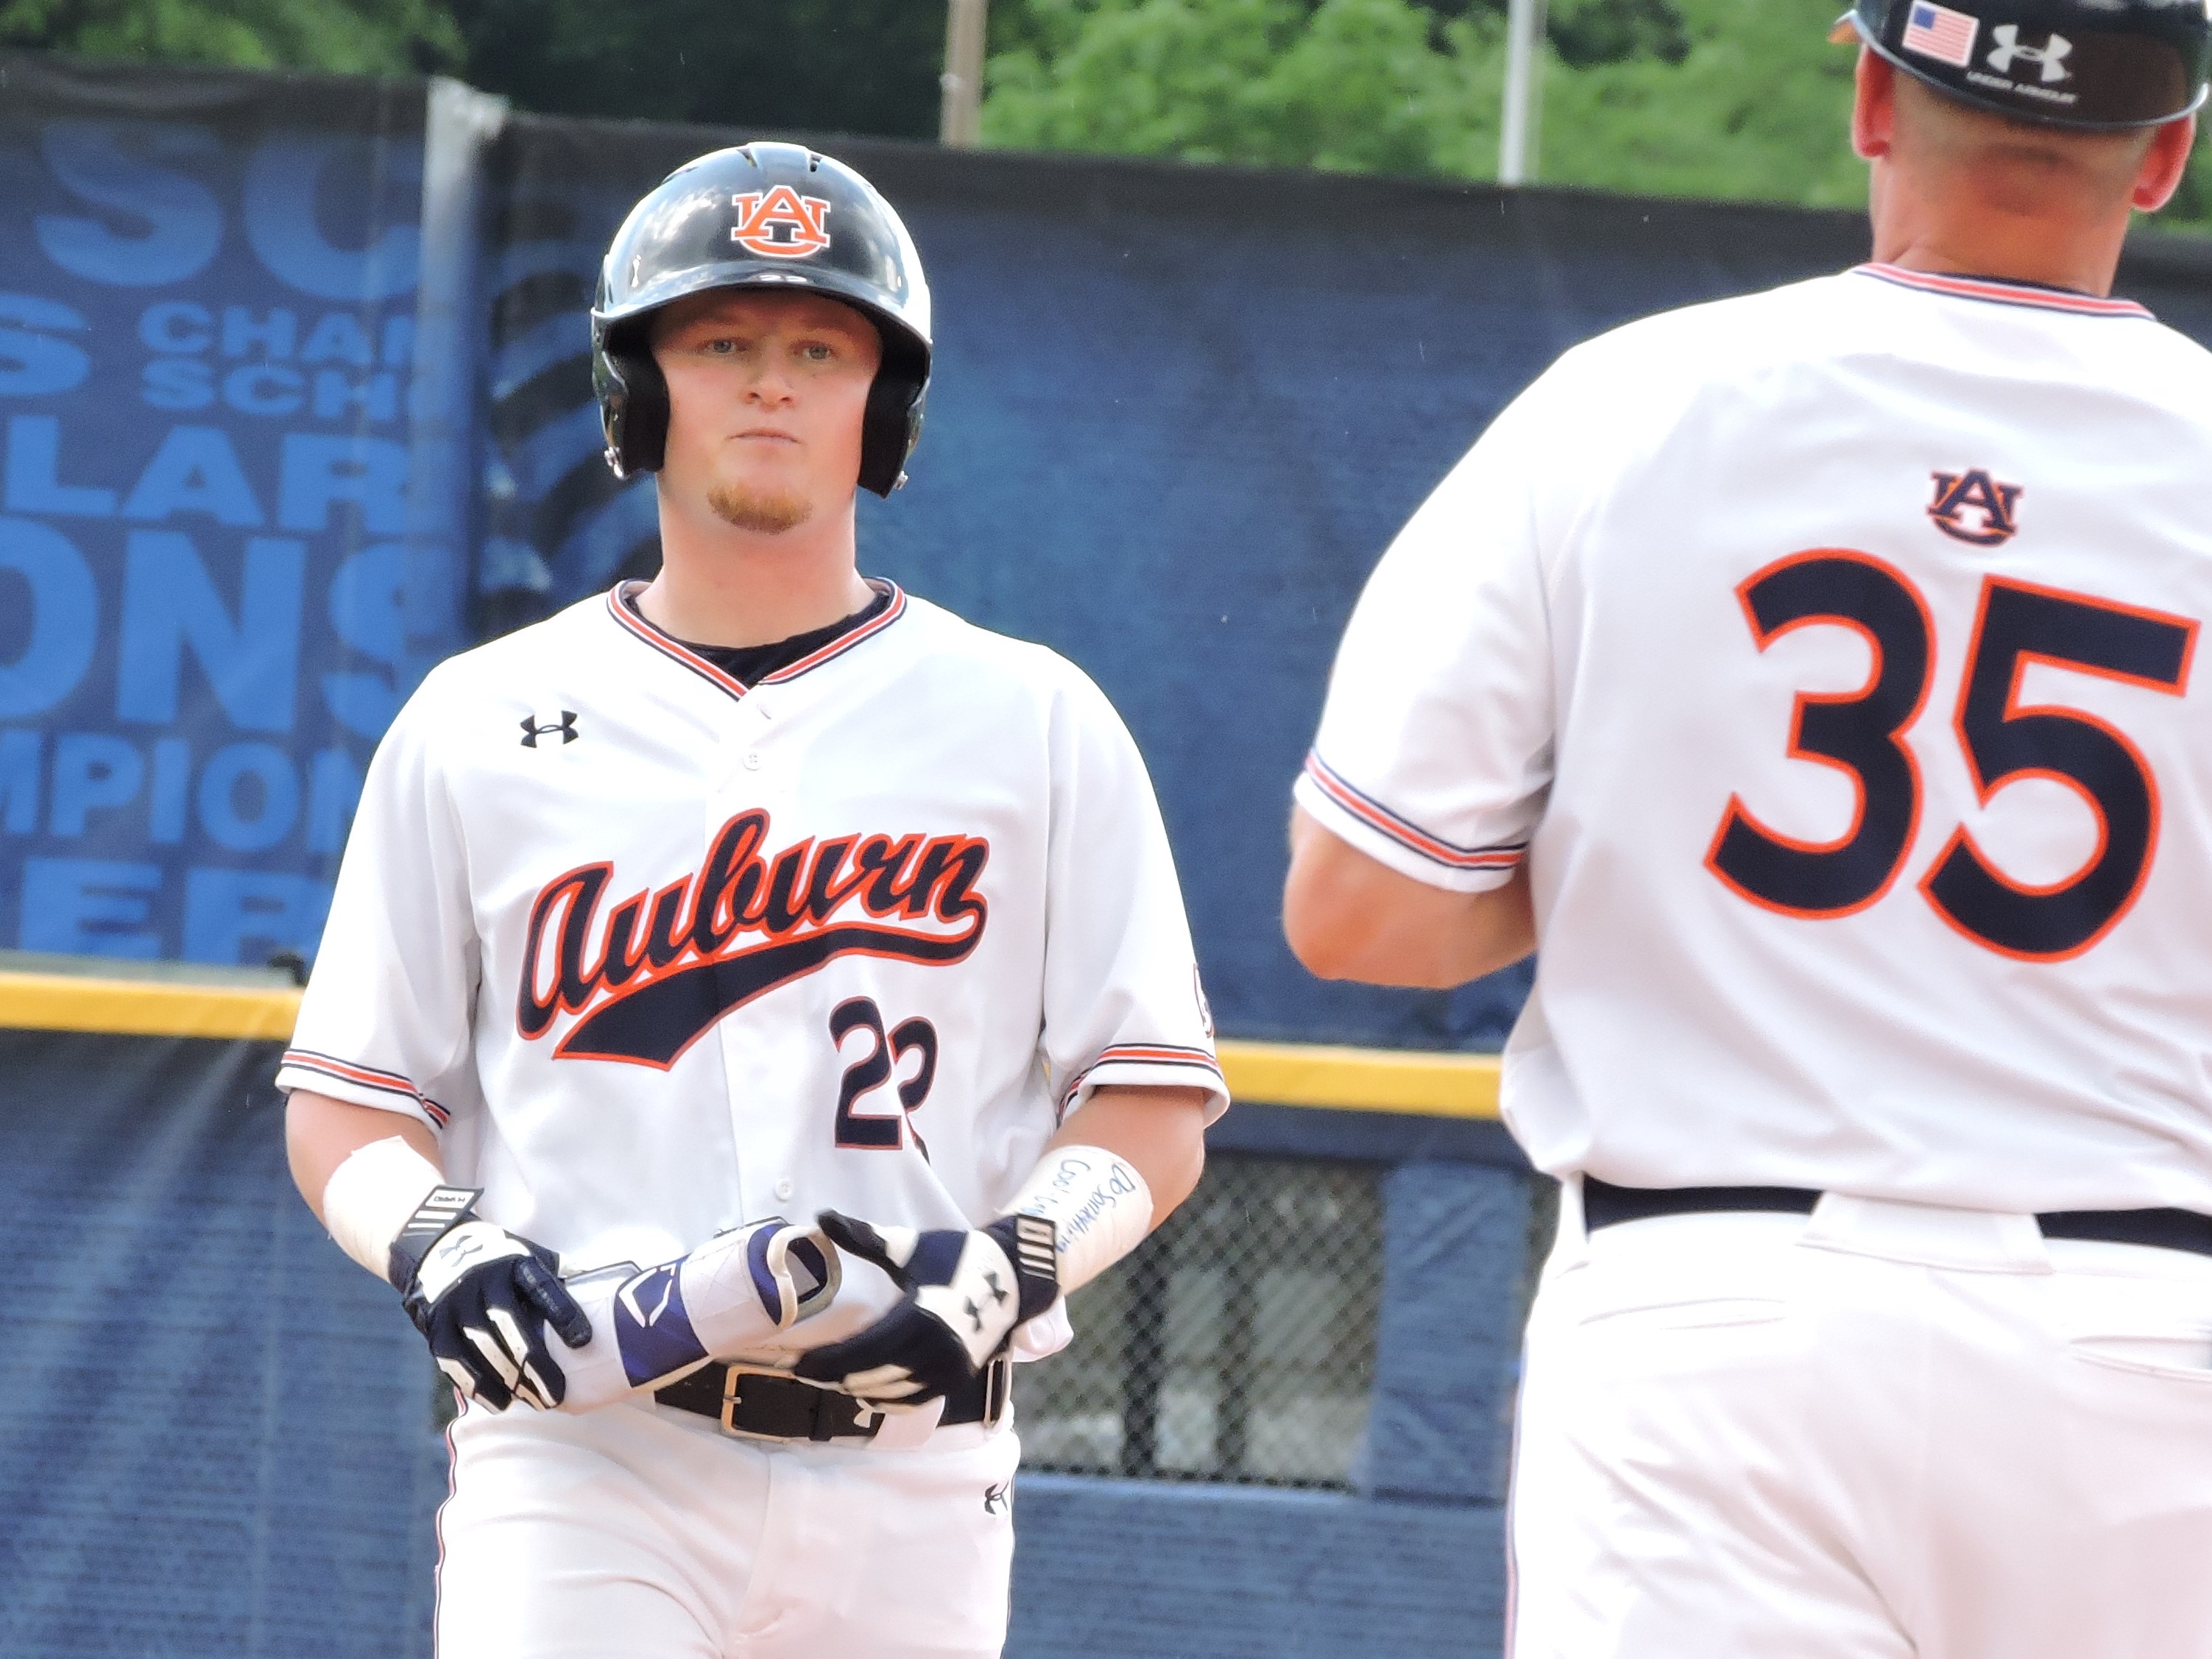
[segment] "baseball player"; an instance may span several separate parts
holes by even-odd
[[[1843,275],[1649,319],[1571,350],[1499,416],[1387,551],[1350,623],[1297,800],[1285,929],[1304,961],[1329,977],[1443,988],[1541,948],[1538,981],[1504,1060],[1507,1121],[1535,1165],[1563,1180],[1561,1229],[1528,1324],[1510,1521],[1516,1659],[2202,1659],[2212,1644],[2212,678],[2195,653],[2212,604],[2212,356],[2110,291],[2130,211],[2158,209],[2183,176],[2212,57],[2205,0],[1859,0],[1855,147],[1872,163],[1875,262]]]
[[[594,312],[595,377],[614,469],[658,474],[662,570],[440,665],[401,712],[373,763],[319,959],[282,1072],[295,1177],[342,1248],[395,1287],[459,1394],[436,1620],[441,1652],[507,1659],[991,1656],[1003,1643],[1011,1559],[1009,1356],[1048,1353],[1067,1338],[1061,1297],[1134,1245],[1196,1182],[1206,1121],[1226,1105],[1169,848],[1145,769],[1125,727],[1085,676],[1046,649],[988,634],[855,568],[854,491],[895,489],[919,429],[931,356],[929,292],[898,215],[850,167],[796,146],[757,143],[690,162],[638,204],[610,247]]]

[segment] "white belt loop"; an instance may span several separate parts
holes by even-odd
[[[867,1444],[875,1450],[892,1452],[921,1449],[937,1433],[945,1405],[941,1399],[914,1410],[884,1413],[882,1425]]]
[[[1589,1241],[1583,1200],[1583,1176],[1578,1172],[1560,1179],[1557,1230],[1553,1243],[1544,1261],[1539,1281],[1545,1284],[1585,1262],[1589,1255]]]

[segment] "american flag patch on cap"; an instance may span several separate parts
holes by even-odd
[[[1926,0],[1911,6],[1900,43],[1903,50],[1964,69],[1971,64],[1979,22],[1976,17]]]

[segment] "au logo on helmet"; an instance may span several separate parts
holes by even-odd
[[[732,241],[754,253],[774,258],[805,258],[819,252],[830,245],[825,223],[832,205],[827,199],[799,194],[787,185],[779,185],[769,191],[738,193],[732,198],[738,218],[731,233]]]

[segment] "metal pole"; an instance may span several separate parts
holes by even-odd
[[[1502,185],[1516,188],[1534,179],[1540,111],[1541,45],[1545,35],[1546,0],[1511,0],[1509,21],[1499,175]]]
[[[988,0],[949,0],[945,70],[940,78],[942,89],[940,143],[948,147],[971,148],[978,144]]]

